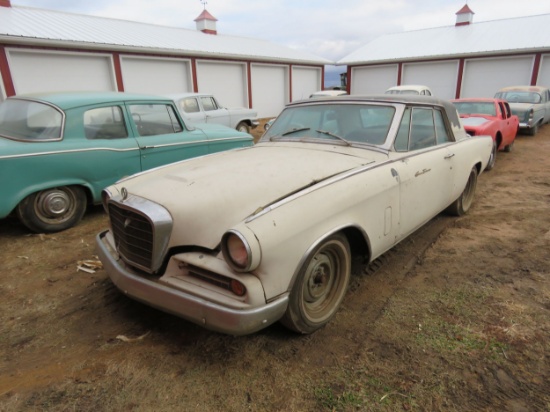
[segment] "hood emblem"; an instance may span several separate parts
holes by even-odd
[[[122,196],[121,201],[123,202],[127,200],[128,198],[128,192],[126,188],[124,186],[121,190],[121,198]]]

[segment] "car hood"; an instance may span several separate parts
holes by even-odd
[[[461,117],[461,121],[465,127],[471,126],[469,127],[478,127],[483,125],[494,120],[483,117],[471,116],[467,117]]]
[[[152,201],[165,207],[171,215],[175,225],[169,245],[194,245],[214,249],[218,244],[224,232],[249,216],[271,204],[316,183],[335,175],[364,165],[386,160],[388,154],[375,151],[330,145],[281,143],[267,143],[248,148],[229,151],[192,159],[166,166],[122,180],[108,189],[113,195],[125,188],[129,193]]]
[[[201,131],[212,139],[218,137],[227,137],[228,132],[237,137],[247,137],[252,139],[252,136],[246,133],[240,132],[234,129],[227,126],[215,123],[192,123],[192,129]]]

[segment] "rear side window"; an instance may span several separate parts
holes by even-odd
[[[115,139],[128,137],[128,133],[122,112],[122,108],[118,106],[112,106],[110,107],[105,107],[92,109],[85,112],[83,121],[86,137],[89,139]]]
[[[132,117],[137,129],[139,136],[148,136],[172,134],[181,132],[183,128],[176,115],[172,105],[164,104],[140,104],[129,106]]]
[[[0,135],[14,140],[37,141],[60,140],[62,135],[64,117],[63,113],[54,107],[40,102],[15,99],[8,99],[0,104]]]

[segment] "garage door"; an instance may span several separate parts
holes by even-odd
[[[124,90],[128,92],[142,93],[165,94],[188,92],[193,92],[190,64],[190,60],[141,58],[139,57],[123,56],[121,59],[121,69],[123,78]]]
[[[537,81],[537,85],[541,86],[550,87],[550,55],[543,55],[541,60],[541,64]]]
[[[201,61],[197,61],[197,71],[198,91],[204,93],[212,93],[222,105],[229,108],[248,107],[248,98],[246,70],[246,65],[242,63],[210,62]]]
[[[446,61],[444,62],[432,62],[408,64],[403,64],[402,84],[410,84],[427,85],[433,92],[434,96],[445,99],[451,99],[455,97],[456,91],[458,68],[458,61]]]
[[[351,73],[351,94],[375,94],[384,93],[388,88],[396,85],[398,76],[398,65],[384,65],[382,66],[362,67],[352,68]]]
[[[321,90],[321,68],[309,68],[292,66],[292,100],[294,101],[309,98],[310,95],[315,92]]]
[[[529,85],[531,80],[531,76],[534,59],[534,56],[518,57],[465,60],[461,97],[493,97],[498,90],[503,87],[515,85]]]
[[[66,91],[78,90],[83,91],[112,91],[117,90],[112,61],[110,55],[104,55],[80,53],[73,53],[17,50],[11,49],[8,53],[10,67],[16,94],[35,92]]]
[[[255,64],[251,64],[251,74],[252,94],[253,108],[258,111],[258,117],[262,118],[273,117],[277,116],[284,107],[289,101],[289,82],[288,67],[284,66]]]

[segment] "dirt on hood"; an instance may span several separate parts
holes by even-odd
[[[480,176],[471,213],[458,219],[441,214],[378,260],[355,273],[345,301],[334,319],[324,328],[309,336],[296,335],[277,324],[250,336],[234,337],[211,332],[127,298],[114,287],[95,256],[95,235],[108,226],[102,207],[93,207],[78,226],[61,233],[46,235],[31,234],[12,217],[0,221],[1,274],[0,293],[0,411],[246,411],[401,411],[550,411],[550,126],[544,126],[535,137],[519,136],[511,153],[498,152],[495,169]]]

